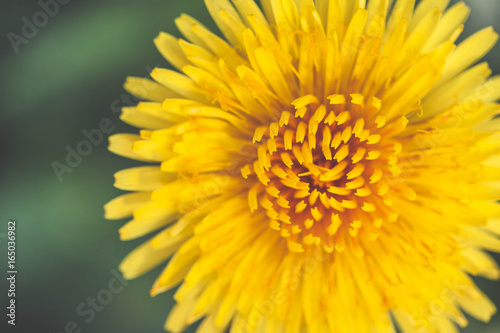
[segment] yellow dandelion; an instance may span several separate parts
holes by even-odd
[[[141,129],[139,134],[116,134],[109,139],[111,152],[151,164],[117,172],[115,187],[130,191],[106,204],[106,218],[134,217],[119,230],[123,241],[159,231],[122,261],[121,271],[130,280],[171,259],[151,289],[152,296],[178,286],[175,296],[176,303],[165,324],[166,331],[179,332],[200,319],[198,332],[269,333],[389,333],[399,327],[402,332],[455,332],[468,324],[464,312],[486,322],[495,313],[495,305],[476,287],[470,275],[499,278],[499,268],[485,250],[500,252],[500,157],[499,113],[500,77],[492,77],[487,63],[475,64],[493,47],[498,35],[489,27],[454,46],[470,10],[461,2],[447,9],[449,0],[422,0],[414,10],[415,0],[262,0],[260,6],[251,0],[205,0],[208,10],[226,39],[220,38],[191,16],[183,15],[175,21],[185,40],[163,32],[154,40],[159,51],[177,70],[154,68],[150,79],[128,78],[124,88],[146,101],[124,109],[120,119]]]

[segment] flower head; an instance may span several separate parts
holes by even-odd
[[[162,33],[154,40],[158,50],[177,70],[156,68],[149,79],[129,78],[124,88],[144,100],[134,107],[125,107],[120,119],[141,129],[139,134],[120,134],[110,137],[111,152],[151,164],[117,172],[115,187],[134,192],[117,197],[105,206],[107,218],[134,217],[120,229],[121,239],[132,239],[160,230],[125,259],[120,267],[126,278],[135,278],[172,257],[151,290],[152,296],[180,285],[175,294],[177,303],[166,322],[166,329],[176,333],[203,317],[199,332],[277,332],[281,333],[318,332],[393,332],[396,325],[404,332],[455,332],[455,326],[468,324],[462,310],[486,322],[496,310],[492,302],[477,289],[469,274],[498,279],[500,273],[495,262],[484,250],[500,251],[499,160],[500,147],[499,122],[494,117],[499,113],[500,77],[492,77],[487,63],[474,64],[496,43],[497,35],[488,27],[455,46],[469,9],[461,2],[448,9],[448,0],[422,0],[414,10],[415,0],[314,0],[262,0],[260,7],[251,0],[205,0],[208,10],[226,39],[218,37],[193,18],[183,15],[175,21],[185,40]]]

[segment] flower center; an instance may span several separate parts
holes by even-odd
[[[399,153],[401,146],[389,140],[391,128],[385,126],[386,118],[377,114],[381,106],[380,100],[374,97],[367,100],[361,94],[342,95],[336,94],[328,97],[327,103],[321,103],[316,96],[308,95],[297,99],[282,112],[278,121],[256,129],[253,140],[257,150],[257,157],[253,164],[248,164],[241,169],[244,178],[255,177],[259,180],[249,191],[249,204],[252,211],[264,208],[269,218],[269,226],[287,239],[289,248],[297,252],[304,252],[304,246],[319,245],[327,252],[343,251],[347,243],[357,239],[361,232],[371,240],[378,238],[382,217],[396,218],[388,207],[392,204],[383,198],[390,188],[385,172],[398,173],[395,154]]]

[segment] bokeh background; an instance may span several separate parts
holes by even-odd
[[[7,37],[10,32],[21,35],[24,17],[30,21],[41,8],[37,1],[3,1],[0,13],[1,40],[0,49],[0,107],[2,120],[0,124],[0,233],[6,233],[6,224],[9,219],[17,220],[17,324],[15,328],[5,325],[5,310],[1,311],[1,327],[6,327],[8,332],[62,332],[74,330],[66,323],[74,321],[83,332],[101,333],[106,332],[163,332],[163,323],[172,303],[173,290],[152,299],[148,293],[159,269],[129,283],[88,323],[76,312],[79,305],[108,287],[121,259],[142,241],[120,242],[117,231],[124,221],[108,221],[103,218],[103,204],[121,193],[113,187],[113,173],[124,168],[139,164],[107,152],[107,138],[93,150],[71,173],[64,173],[62,182],[58,180],[51,165],[55,161],[65,164],[66,146],[74,148],[84,138],[82,131],[96,129],[103,118],[109,118],[114,127],[113,133],[137,131],[121,122],[112,107],[124,92],[122,85],[127,75],[144,77],[156,66],[169,66],[155,49],[152,39],[162,30],[178,35],[173,20],[183,12],[198,18],[210,28],[216,29],[209,17],[202,0],[117,0],[95,1],[72,0],[60,6],[57,13],[15,52]],[[489,25],[494,25],[500,32],[500,0],[466,0],[472,12],[462,37]],[[6,241],[0,237],[0,308],[7,306],[5,275],[6,267]],[[500,332],[500,314],[488,325],[472,320],[465,332]],[[500,306],[500,283],[477,278],[478,283]],[[494,73],[500,74],[499,46],[486,57]]]

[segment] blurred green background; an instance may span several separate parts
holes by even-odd
[[[15,52],[7,36],[10,31],[20,36],[24,17],[29,20],[42,9],[36,1],[11,1],[3,1],[0,16],[3,37],[0,46],[0,104],[2,117],[0,135],[1,150],[0,183],[0,233],[6,233],[6,222],[11,219],[17,220],[17,292],[17,325],[14,329],[9,326],[7,332],[64,332],[68,322],[74,321],[83,332],[163,332],[163,323],[172,303],[172,291],[151,299],[148,293],[159,269],[129,283],[88,323],[76,312],[79,305],[107,288],[121,259],[141,241],[120,242],[117,231],[124,221],[105,221],[102,205],[122,192],[113,188],[113,172],[140,164],[111,154],[107,150],[107,138],[70,173],[65,173],[60,183],[51,166],[53,161],[64,163],[67,145],[74,148],[84,138],[82,131],[96,129],[103,118],[109,118],[114,126],[112,133],[137,131],[120,121],[112,105],[124,92],[122,85],[127,75],[144,77],[155,66],[168,67],[166,62],[155,49],[152,39],[162,30],[178,35],[173,20],[183,12],[193,15],[211,28],[215,29],[201,0],[86,1],[73,0],[61,6],[56,14]],[[472,12],[463,36],[493,24],[500,32],[500,0],[468,0]],[[488,326],[473,320],[465,332],[500,332],[500,314]],[[500,305],[500,284],[478,278],[479,285]],[[498,45],[486,58],[495,74],[500,73],[500,49]],[[1,308],[6,307],[6,283],[3,277],[0,283]],[[6,254],[6,241],[0,238],[1,256]],[[0,258],[2,272],[6,271],[6,259]],[[1,327],[5,327],[5,316],[2,310]]]

